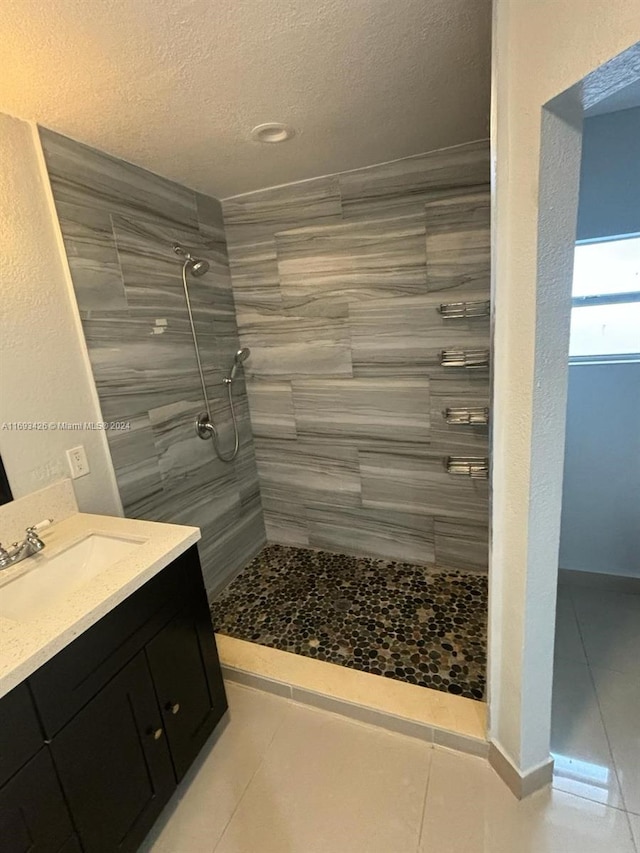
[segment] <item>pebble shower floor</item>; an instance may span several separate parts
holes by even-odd
[[[268,544],[210,606],[216,632],[281,650],[477,700],[484,698],[486,678],[487,576],[441,568]]]

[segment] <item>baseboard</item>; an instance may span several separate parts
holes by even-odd
[[[581,571],[560,568],[558,574],[559,583],[563,586],[601,589],[619,593],[640,594],[640,577],[636,577]]]
[[[489,763],[518,800],[523,799],[536,791],[545,787],[552,782],[553,774],[553,761],[552,757],[523,774],[517,769],[496,742],[489,742],[488,757]]]

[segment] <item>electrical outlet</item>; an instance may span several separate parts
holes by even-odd
[[[66,451],[70,472],[72,479],[76,479],[89,473],[90,470],[86,454],[84,447],[81,445]]]

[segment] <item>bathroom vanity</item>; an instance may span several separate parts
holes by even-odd
[[[33,618],[5,618],[0,592],[0,849],[4,853],[135,852],[227,708],[224,689],[195,540],[200,533],[194,528],[78,514],[59,525],[79,543],[108,527],[113,538],[115,529],[139,546],[86,584],[70,591],[54,608],[44,608]],[[62,548],[56,559],[64,558],[64,530],[55,530]]]

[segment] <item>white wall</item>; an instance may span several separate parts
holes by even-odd
[[[556,584],[561,502],[572,241],[575,236],[581,135],[579,113],[572,122],[542,111],[546,103],[640,39],[640,7],[635,0],[541,0],[494,0],[494,76],[493,129],[495,176],[493,272],[495,324],[494,357],[492,554],[490,572],[490,736],[520,773],[527,773],[548,760]],[[543,116],[547,141],[541,153]],[[541,190],[546,198],[539,206]]]
[[[104,433],[92,431],[12,431],[1,426],[9,422],[98,422],[101,416],[63,251],[35,128],[19,120],[0,114],[0,385],[0,451],[14,497],[24,496],[68,475],[65,451],[80,444],[84,445],[92,472],[73,482],[80,510],[110,514],[123,514]]]
[[[626,364],[570,365],[569,374],[560,552],[559,564],[562,568],[640,577],[640,362]]]
[[[594,239],[640,232],[640,107],[585,119],[584,127],[577,235],[578,240]]]

